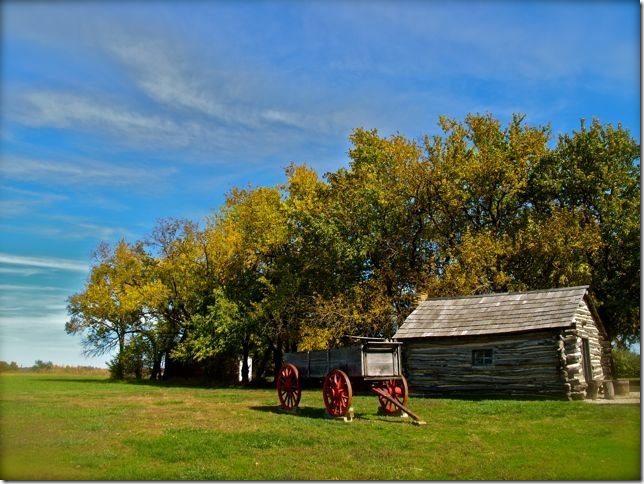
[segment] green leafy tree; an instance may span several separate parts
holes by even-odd
[[[199,314],[192,317],[188,327],[187,335],[173,351],[173,356],[184,361],[190,361],[203,362],[215,356],[231,354],[235,357],[242,343],[241,338],[244,321],[239,318],[239,310],[236,304],[227,299],[222,289],[215,289],[213,304],[209,305],[206,314]]]
[[[302,239],[315,241],[315,245],[304,249],[322,284],[312,284],[310,294],[313,305],[302,331],[307,335],[302,347],[339,345],[343,335],[360,334],[379,336],[391,336],[410,310],[413,293],[426,279],[427,260],[431,257],[432,249],[424,237],[426,218],[420,194],[422,179],[421,148],[401,135],[381,137],[376,130],[357,129],[351,135],[350,166],[326,175],[327,184],[312,183],[314,203],[308,203],[305,219],[298,224],[305,234]]]
[[[555,149],[543,158],[532,174],[533,196],[536,211],[543,216],[561,211],[573,214],[577,235],[568,240],[579,241],[592,237],[594,241],[590,243],[584,260],[589,275],[584,280],[590,283],[602,318],[612,339],[625,348],[630,342],[639,340],[640,322],[640,146],[622,126],[603,125],[594,119],[589,129],[583,122],[580,131],[561,135]]]
[[[516,238],[517,248],[512,256],[511,265],[520,289],[529,289],[586,285],[591,284],[593,279],[593,269],[591,265],[591,257],[601,248],[601,237],[598,224],[586,224],[581,221],[578,211],[562,207],[554,207],[546,213],[531,211],[524,226]]]
[[[217,286],[216,271],[205,234],[196,223],[186,219],[160,219],[146,242],[154,261],[151,269],[154,279],[158,281],[159,289],[152,312],[154,324],[147,328],[147,338],[155,354],[155,367],[159,365],[161,360],[165,360],[165,378],[172,378],[178,376],[186,376],[190,369],[184,365],[185,361],[173,357],[175,348],[189,336],[191,322],[194,317],[205,314],[212,303],[213,291]]]
[[[116,379],[129,378],[134,378],[140,381],[145,375],[154,372],[154,351],[151,346],[150,339],[142,333],[136,333],[129,338],[122,352],[116,355],[108,364],[111,376]]]
[[[34,371],[41,372],[45,372],[51,370],[54,366],[52,362],[50,361],[36,360],[32,368]]]
[[[624,348],[617,348],[612,351],[612,356],[615,368],[615,378],[640,378],[641,372],[641,355]]]

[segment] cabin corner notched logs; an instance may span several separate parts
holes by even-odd
[[[416,308],[399,329],[394,338],[405,343],[405,364],[412,393],[423,395],[485,396],[498,395],[563,397],[576,399],[584,398],[589,381],[599,382],[610,378],[610,345],[602,324],[587,295],[587,286],[580,287],[454,298],[443,298],[424,301]]]

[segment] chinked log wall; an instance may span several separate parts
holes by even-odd
[[[587,306],[584,304],[579,307],[575,320],[580,337],[584,337],[589,338],[591,355],[591,361],[593,372],[593,379],[598,381],[611,379],[611,368],[610,357],[611,347],[610,342],[605,334],[600,331]]]
[[[572,399],[583,399],[588,386],[583,369],[583,365],[588,363],[583,361],[583,350],[582,339],[588,339],[590,352],[590,365],[593,381],[600,382],[609,379],[611,374],[610,363],[610,343],[597,326],[587,306],[583,303],[578,309],[575,316],[575,327],[561,331],[559,338],[561,342],[558,346],[561,356],[565,361],[565,369],[562,374],[566,381],[568,392]]]
[[[501,335],[486,335],[408,340],[405,356],[411,393],[422,395],[447,395],[472,397],[479,396],[501,395],[566,397],[570,395],[570,381],[564,369],[567,353],[562,346],[563,342],[560,338],[560,329]],[[477,349],[493,349],[493,365],[484,367],[472,366],[472,351]]]

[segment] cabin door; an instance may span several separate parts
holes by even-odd
[[[585,379],[587,384],[593,380],[592,371],[590,352],[589,340],[586,338],[582,338],[582,365]]]

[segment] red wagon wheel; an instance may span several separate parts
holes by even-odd
[[[387,380],[381,383],[380,387],[391,395],[392,397],[403,405],[407,404],[408,396],[408,389],[407,382],[404,376],[401,375],[400,377]],[[392,402],[381,396],[378,396],[380,405],[384,412],[391,414],[395,413],[398,409]]]
[[[297,369],[293,364],[287,363],[282,366],[278,374],[277,381],[277,392],[280,403],[280,407],[286,410],[292,410],[298,406],[301,398],[301,388],[299,380],[299,374]]]
[[[335,417],[341,417],[345,415],[351,406],[352,398],[352,387],[348,376],[341,370],[336,369],[329,372],[324,379],[323,388],[323,397],[325,406],[328,413]]]

